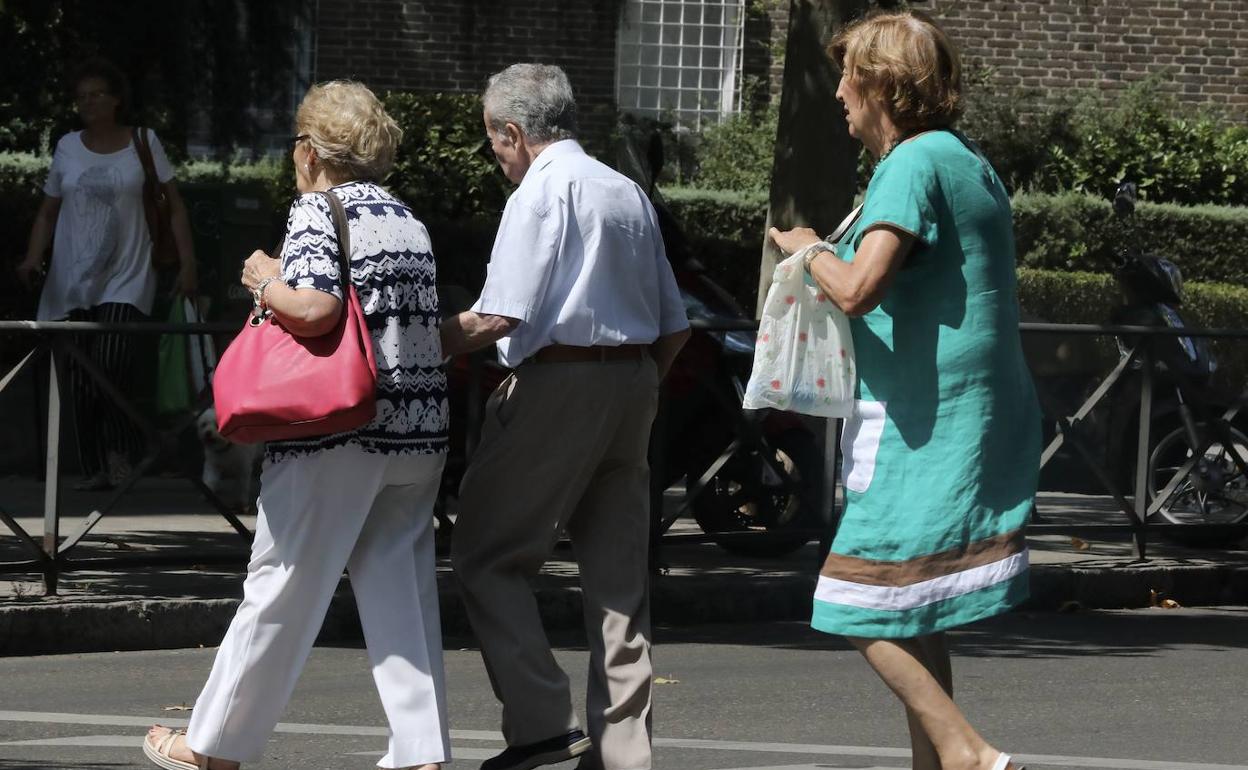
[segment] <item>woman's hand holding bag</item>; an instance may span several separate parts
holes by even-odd
[[[856,377],[848,318],[817,287],[805,281],[804,252],[798,252],[777,265],[764,305],[755,350],[753,367],[742,405],[747,409],[773,408],[821,417],[846,418],[852,413]]]
[[[853,343],[848,318],[812,280],[807,280],[806,263],[813,250],[835,250],[828,242],[836,242],[857,219],[860,207],[848,215],[831,237],[802,248],[777,265],[763,307],[752,370],[743,401],[744,409],[772,408],[820,417],[845,418],[853,413],[856,380]]]
[[[339,246],[344,308],[336,326],[328,333],[317,337],[297,337],[282,327],[273,315],[254,314],[220,358],[213,381],[218,427],[224,437],[239,443],[309,438],[354,430],[369,422],[376,414],[376,362],[363,310],[350,278],[350,239],[345,210],[336,196],[323,191],[332,210]]]

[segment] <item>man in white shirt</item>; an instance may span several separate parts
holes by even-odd
[[[568,78],[558,67],[519,63],[491,77],[484,95],[484,121],[494,152],[508,179],[520,185],[508,201],[493,248],[485,286],[474,308],[442,323],[443,353],[453,355],[497,343],[501,361],[515,370],[488,400],[480,444],[463,479],[451,557],[495,692],[503,704],[503,731],[509,748],[482,764],[482,770],[523,770],[580,756],[582,770],[645,770],[650,768],[650,642],[647,561],[649,518],[647,447],[661,380],[689,335],[683,304],[663,247],[656,216],[645,194],[634,182],[588,156],[575,140],[576,110]],[[551,653],[529,583],[566,529],[580,568],[591,657],[587,698],[587,738],[573,710],[568,680]]]

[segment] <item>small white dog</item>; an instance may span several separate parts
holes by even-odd
[[[231,508],[244,513],[254,513],[260,468],[264,450],[263,444],[243,444],[233,443],[219,433],[215,410],[210,407],[198,417],[196,428],[197,435],[204,449],[203,483]]]

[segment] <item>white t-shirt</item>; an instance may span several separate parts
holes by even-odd
[[[105,303],[127,303],[149,315],[151,311],[157,279],[151,264],[152,244],[145,216],[142,195],[144,171],[133,141],[126,147],[114,153],[96,153],[84,146],[80,132],[72,132],[59,139],[43,193],[62,200],[54,234],[53,253],[37,314],[38,320],[63,320],[72,310],[90,308]],[[149,128],[148,135],[157,177],[163,184],[173,178],[173,171],[158,139]]]

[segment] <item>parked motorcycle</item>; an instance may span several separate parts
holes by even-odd
[[[1204,338],[1179,335],[1155,338],[1149,344],[1154,389],[1161,397],[1161,410],[1154,406],[1147,474],[1150,508],[1157,497],[1164,497],[1153,518],[1175,524],[1234,524],[1248,519],[1248,433],[1225,415],[1233,399],[1213,386],[1213,377],[1219,367]],[[1182,278],[1178,267],[1164,258],[1144,253],[1134,238],[1134,243],[1119,256],[1113,272],[1126,300],[1113,315],[1114,324],[1166,327],[1178,330],[1188,327],[1179,310],[1184,298]],[[1216,529],[1169,532],[1170,538],[1194,545],[1220,545],[1242,538]],[[1114,210],[1126,220],[1135,211],[1136,187],[1128,182],[1121,184],[1114,199]],[[1141,341],[1121,336],[1117,341],[1122,354]]]
[[[1230,525],[1248,520],[1248,423],[1232,409],[1238,398],[1215,385],[1218,364],[1204,338],[1182,335],[1123,335],[1115,338],[1121,366],[1136,347],[1146,345],[1150,359],[1147,371],[1137,357],[1102,399],[1106,406],[1089,413],[1083,423],[1084,434],[1095,437],[1091,443],[1105,447],[1104,463],[1115,483],[1129,494],[1135,489],[1142,377],[1151,377],[1153,393],[1146,475],[1150,508],[1157,507],[1150,520],[1170,524]],[[1124,226],[1124,246],[1111,268],[1122,294],[1123,302],[1112,311],[1109,323],[1116,325],[1184,329],[1188,326],[1180,310],[1184,297],[1181,271],[1171,261],[1145,251],[1132,218],[1137,198],[1136,185],[1124,181],[1117,190],[1112,207]],[[1166,537],[1189,545],[1220,546],[1242,539],[1244,533],[1204,526],[1190,531],[1166,530]]]

